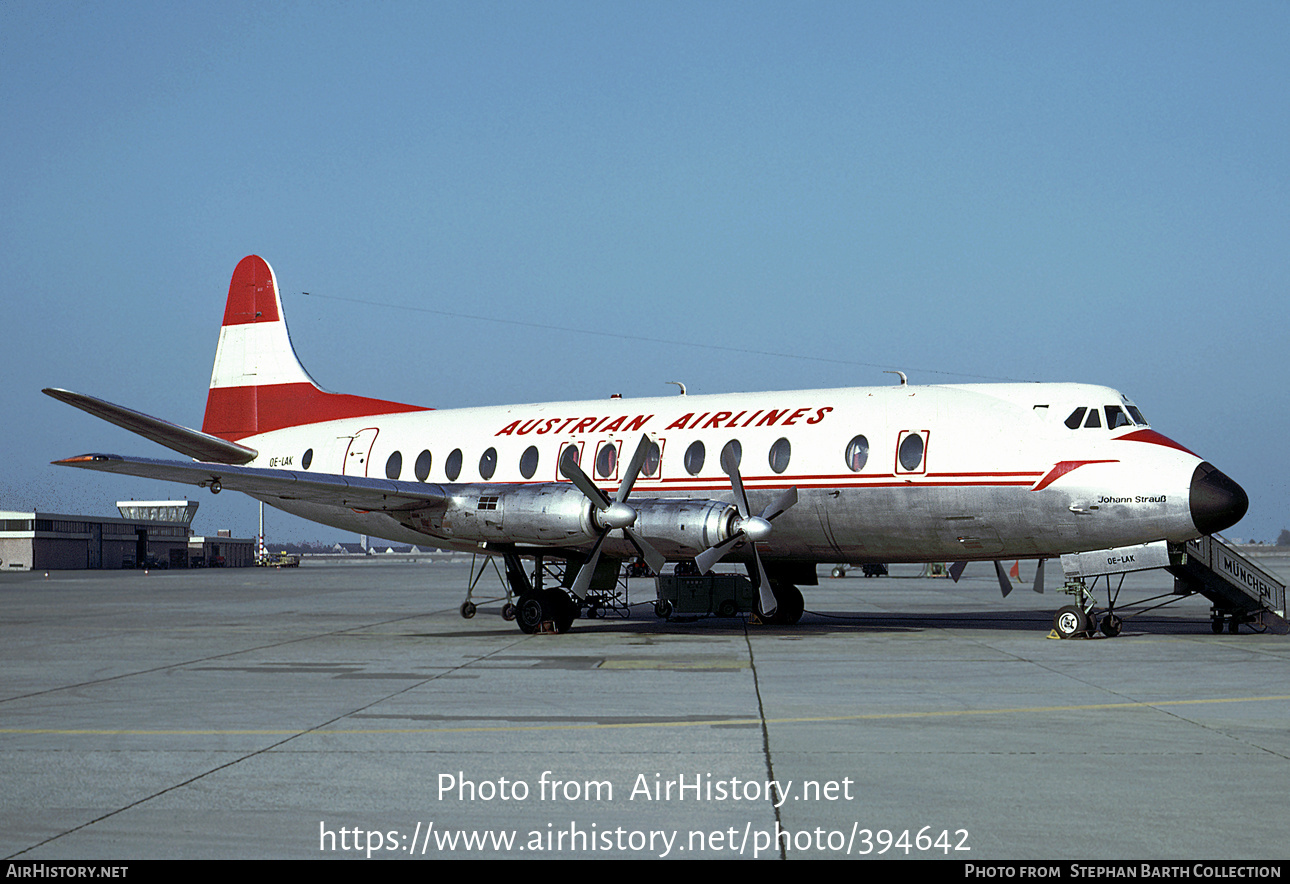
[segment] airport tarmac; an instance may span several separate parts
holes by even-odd
[[[458,615],[469,571],[464,564],[365,561],[276,570],[33,573],[0,575],[5,616],[0,627],[0,855],[21,860],[188,858],[491,857],[841,858],[1277,860],[1286,858],[1290,773],[1290,637],[1211,634],[1207,602],[1197,597],[1129,620],[1117,639],[1048,639],[1052,612],[1067,601],[1054,561],[1042,597],[1023,585],[1003,599],[989,564],[972,565],[962,579],[826,577],[805,592],[808,613],[796,627],[761,628],[733,618],[664,623],[642,604],[629,619],[579,620],[567,635],[524,635],[488,604],[470,621]],[[1170,591],[1172,579],[1162,571],[1128,577],[1120,600]],[[632,602],[652,599],[652,581],[632,581]],[[1263,559],[1284,579],[1288,561]],[[477,595],[496,597],[495,576]]]

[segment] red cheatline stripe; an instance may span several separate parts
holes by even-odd
[[[1062,461],[1055,465],[1049,472],[1032,490],[1037,491],[1042,490],[1064,475],[1081,466],[1097,463],[1116,463],[1118,460],[1089,460],[1085,461]]]
[[[1137,441],[1155,444],[1181,451],[1199,457],[1195,453],[1171,439],[1156,431],[1149,429],[1139,430],[1117,437],[1116,441]]]

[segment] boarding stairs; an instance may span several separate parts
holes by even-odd
[[[1290,632],[1290,624],[1286,620],[1285,585],[1279,580],[1227,542],[1216,536],[1204,536],[1184,544],[1169,544],[1169,570],[1175,576],[1175,593],[1182,596],[1198,592],[1212,603],[1212,625],[1215,632],[1220,632],[1225,620],[1231,632],[1236,632],[1238,624],[1247,623],[1272,633],[1284,635]]]

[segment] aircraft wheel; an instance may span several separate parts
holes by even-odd
[[[1239,633],[1239,621],[1237,617],[1233,616],[1228,621],[1228,629],[1229,633],[1234,635]]]
[[[665,599],[659,599],[654,604],[654,612],[656,616],[662,619],[666,619],[671,615],[673,608],[671,602]]]
[[[515,621],[517,614],[516,604],[507,601],[502,608],[502,615],[504,620],[509,621]]]
[[[1053,617],[1053,629],[1063,639],[1074,638],[1087,633],[1088,627],[1088,619],[1083,610],[1077,606],[1069,605],[1059,609]]]
[[[521,595],[516,612],[516,621],[521,631],[527,634],[534,634],[540,629],[542,624],[549,617],[544,601],[537,593]]]
[[[572,623],[580,614],[580,607],[570,596],[559,590],[548,590],[543,594],[547,596],[543,606],[549,608],[550,618],[557,633],[562,634],[567,633],[571,627]]]
[[[841,578],[845,576],[845,569],[840,565],[834,567],[831,572],[832,578]]]
[[[735,602],[730,599],[726,599],[719,604],[716,613],[717,616],[725,618],[733,617],[737,612],[737,607]]]
[[[1108,637],[1115,637],[1121,634],[1123,626],[1123,622],[1121,618],[1111,613],[1104,615],[1099,624],[1101,632]]]
[[[774,626],[783,625],[782,617],[783,615],[783,606],[777,600],[777,605],[773,614],[766,614],[761,607],[760,600],[754,605],[753,616],[753,623],[764,626]]]
[[[477,611],[477,608],[475,604],[469,601],[464,601],[460,607],[460,614],[465,619],[470,619],[474,617]]]
[[[799,589],[794,584],[780,583],[772,583],[772,592],[777,602],[777,609],[776,614],[772,619],[776,625],[794,625],[799,621],[804,611],[804,599]]]

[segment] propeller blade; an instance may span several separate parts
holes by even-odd
[[[577,460],[577,448],[570,444],[561,456],[559,466],[561,474],[568,479],[586,496],[591,500],[599,511],[607,510],[611,503],[607,495],[595,485],[581,468]]]
[[[706,550],[694,558],[700,574],[707,574],[715,564],[721,560],[731,548],[744,539],[742,533],[736,533],[724,541]]]
[[[609,533],[610,529],[606,529],[598,537],[586,561],[580,569],[571,588],[574,595],[580,599],[585,599],[597,566],[603,543]]]
[[[626,477],[620,486],[616,495],[615,500],[620,503],[625,501],[630,493],[638,477],[650,448],[653,443],[647,434],[643,434],[627,469]]]
[[[759,600],[759,609],[761,614],[767,617],[773,617],[777,610],[777,601],[771,589],[770,584],[760,557],[753,546],[753,557],[756,568],[755,573],[751,564],[748,568],[750,576],[757,585]]]
[[[733,447],[735,443],[733,441],[726,444],[722,451],[720,459],[722,468],[727,474],[731,481],[732,489],[735,494],[735,502],[741,519],[747,519],[750,515],[750,509],[740,474],[735,459]]]
[[[776,518],[797,503],[798,499],[798,493],[796,485],[788,489],[762,511],[761,518],[765,519],[769,521]]]
[[[640,535],[628,527],[624,531],[628,539],[637,550],[655,575],[659,574],[666,563],[665,557],[660,553]]]

